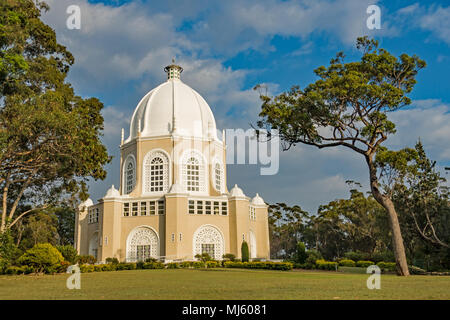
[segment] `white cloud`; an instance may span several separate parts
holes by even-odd
[[[450,45],[450,7],[442,8],[444,7],[436,7],[432,6],[425,15],[422,16],[419,23],[421,28],[432,32],[436,36]]]
[[[410,108],[396,111],[390,114],[390,117],[396,125],[397,133],[389,138],[389,145],[393,148],[413,147],[420,137],[430,158],[439,161],[450,161],[450,146],[449,142],[450,132],[450,105],[443,103],[439,100],[435,99],[429,99],[427,100],[419,100],[413,101],[413,108]]]

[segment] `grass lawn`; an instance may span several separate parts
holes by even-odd
[[[370,290],[365,286],[368,275],[317,271],[277,271],[234,269],[212,269],[208,270],[188,269],[168,269],[164,270],[141,270],[87,273],[81,274],[81,290],[70,290],[66,288],[66,280],[69,274],[41,275],[0,276],[0,299],[144,299],[299,299],[450,299],[450,276],[413,276],[405,278],[392,275],[381,275],[381,290]]]

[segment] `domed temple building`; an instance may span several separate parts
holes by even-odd
[[[125,141],[122,128],[120,171],[120,186],[118,190],[113,186],[107,191],[106,195],[95,204],[89,199],[81,204],[76,215],[75,234],[75,245],[79,254],[95,256],[99,262],[114,256],[121,261],[142,261],[152,257],[166,261],[195,260],[195,254],[207,253],[214,258],[220,260],[224,254],[231,253],[240,259],[242,241],[247,241],[250,251],[250,258],[269,259],[268,209],[266,204],[258,194],[251,199],[236,185],[228,192],[226,177],[226,152],[225,135],[218,139],[215,119],[211,109],[201,95],[180,80],[181,67],[173,63],[165,68],[168,80],[145,95],[136,107],[131,120],[129,136]]]

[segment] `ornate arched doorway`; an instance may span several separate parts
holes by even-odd
[[[207,253],[213,258],[217,260],[221,260],[224,253],[224,239],[222,234],[219,229],[214,226],[210,225],[204,225],[199,227],[194,234],[193,241],[193,256],[198,254]]]
[[[141,226],[132,230],[129,235],[127,239],[127,247],[126,260],[129,262],[144,261],[150,257],[157,258],[159,257],[159,239],[157,233],[150,227],[145,226]]]

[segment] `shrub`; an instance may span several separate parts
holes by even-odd
[[[78,255],[76,250],[73,246],[69,245],[66,245],[62,246],[55,246],[62,255],[65,261],[69,262],[71,264],[75,264],[77,261],[77,257]]]
[[[355,267],[356,265],[356,263],[352,260],[348,259],[344,259],[339,261],[339,266],[350,267]]]
[[[148,258],[144,261],[147,262],[151,262],[149,263],[153,262],[157,262],[159,261],[155,258],[152,257]]]
[[[185,261],[180,263],[180,268],[189,268],[193,266],[193,262],[189,261]]]
[[[164,265],[162,262],[145,262],[143,267],[145,268],[143,269],[164,269],[165,266]]]
[[[370,261],[357,261],[356,264],[357,267],[361,267],[366,268],[372,265],[374,265],[374,262]]]
[[[144,264],[146,263],[142,261],[138,261],[136,264],[136,269],[144,269]]]
[[[290,270],[293,268],[293,264],[290,262],[272,262],[268,261],[262,262],[239,262],[225,261],[224,263],[224,267],[227,268],[238,268],[259,269],[281,270]]]
[[[68,270],[67,269],[71,264],[71,263],[67,261],[64,261],[60,263],[61,264],[56,267],[56,272],[59,273],[64,273]]]
[[[219,263],[220,262],[214,261],[207,261],[206,263],[206,267],[209,268],[216,268],[220,266]]]
[[[108,264],[118,264],[119,262],[119,260],[115,257],[109,257],[105,259],[105,262]]]
[[[380,261],[382,262],[378,262],[377,265],[381,270],[382,272],[391,271],[396,271],[396,263],[392,262],[388,262]]]
[[[389,251],[381,251],[383,252],[378,252],[372,255],[370,260],[376,262],[374,263],[383,262],[395,262],[395,258],[393,252]],[[365,259],[361,259],[359,260],[363,260]]]
[[[62,255],[55,247],[48,243],[41,244],[37,244],[32,248],[28,250],[20,257],[18,261],[20,265],[32,267],[36,272],[41,272],[52,273],[56,272],[57,267],[60,266],[64,259]]]
[[[322,259],[318,259],[320,260],[316,260],[316,265],[318,269],[325,270],[337,270],[338,262],[326,261]]]
[[[357,251],[349,251],[344,254],[344,257],[350,260],[357,261],[366,261],[370,258],[369,255],[369,254],[363,252]]]
[[[236,257],[234,254],[228,253],[226,254],[224,254],[223,257],[224,260],[235,261]]]
[[[90,255],[80,255],[82,256],[78,256],[76,262],[81,265],[82,264],[95,264],[96,260],[96,258],[94,256]]]
[[[179,263],[173,262],[172,263],[168,263],[166,266],[167,266],[167,269],[178,269],[179,267]]]
[[[193,263],[193,267],[196,268],[204,268],[205,266],[205,262],[201,261],[196,261]]]
[[[295,261],[297,263],[303,264],[305,263],[308,256],[306,252],[306,248],[304,244],[304,243],[299,241],[297,244],[296,248]]]
[[[248,262],[249,260],[249,250],[247,242],[245,240],[242,242],[241,249],[242,262]]]
[[[195,258],[203,262],[209,261],[213,260],[209,254],[207,253],[203,253],[201,254],[197,254],[196,253]]]
[[[7,267],[16,263],[18,258],[20,257],[22,253],[20,249],[15,245],[15,242],[10,230],[8,229],[0,234],[0,272],[4,271]]]
[[[314,249],[312,249],[307,251],[306,266],[307,269],[312,269],[316,267],[316,261],[322,259],[324,259],[323,258],[320,252]]]
[[[103,269],[103,265],[95,265],[93,266],[94,268],[94,272],[100,272],[104,271]]]
[[[15,275],[24,274],[26,266],[10,266],[5,269],[4,273],[8,275]]]

